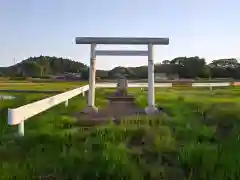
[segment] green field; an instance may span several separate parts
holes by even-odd
[[[88,83],[86,82],[39,82],[21,81],[0,81],[0,90],[51,90],[60,91],[64,91],[76,88],[84,85]]]
[[[184,180],[235,180],[240,178],[240,142],[239,138],[240,126],[240,88],[217,88],[212,91],[206,88],[184,88],[174,89],[156,89],[156,104],[163,109],[163,113],[157,117],[135,117],[123,119],[120,125],[115,125],[110,122],[106,125],[96,127],[82,128],[73,114],[80,111],[86,104],[86,99],[80,96],[76,97],[69,101],[69,107],[65,108],[63,103],[25,122],[25,138],[19,138],[14,136],[17,131],[17,127],[10,127],[6,124],[7,120],[7,108],[19,106],[47,96],[43,94],[33,94],[29,96],[21,94],[15,94],[16,100],[3,101],[0,105],[1,110],[0,143],[0,175],[4,178],[10,178],[16,176],[20,179],[35,177],[52,176],[58,179],[103,179],[125,179],[134,180],[138,179],[157,180],[161,179]],[[136,95],[136,103],[143,107],[147,106],[147,92],[142,92],[137,88],[128,90]],[[101,107],[108,102],[103,98],[114,90],[108,89],[97,89],[96,94],[96,105]]]

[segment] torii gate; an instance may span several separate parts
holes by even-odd
[[[143,37],[139,38],[123,37],[75,37],[76,44],[91,44],[90,58],[89,81],[88,105],[85,110],[88,112],[93,111],[97,112],[97,108],[95,106],[95,87],[96,65],[96,56],[148,56],[148,107],[145,108],[146,114],[150,114],[155,112],[159,110],[155,106],[155,98],[154,77],[154,73],[153,50],[153,45],[169,45],[169,38],[147,38]],[[113,50],[96,50],[96,44],[116,44],[143,45],[147,45],[148,49],[146,50],[117,50],[119,51]]]

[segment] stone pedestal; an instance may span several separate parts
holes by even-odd
[[[112,119],[115,121],[120,121],[122,118],[135,115],[143,115],[145,114],[144,109],[137,107],[135,103],[135,98],[133,95],[129,95],[127,91],[127,80],[123,78],[122,78],[118,80],[116,92],[111,96],[106,98],[110,101],[109,102],[106,106],[106,107],[99,109],[93,106],[87,106],[82,113],[80,118],[87,121],[100,122],[105,122],[110,119]],[[152,114],[152,110],[148,110],[151,114]]]
[[[97,113],[98,112],[98,108],[94,106],[88,106],[84,108],[83,113],[89,114],[92,113],[90,114],[94,113]]]
[[[109,102],[111,103],[116,102],[120,102],[124,101],[125,102],[129,102],[134,103],[135,97],[130,95],[126,95],[128,96],[112,96],[108,97]]]

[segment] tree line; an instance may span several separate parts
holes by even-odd
[[[198,78],[229,78],[240,79],[240,63],[235,58],[213,60],[211,63],[207,64],[204,58],[196,57],[178,57],[171,60],[165,60],[161,63],[155,65],[155,73],[176,74],[181,78],[189,78],[193,79]],[[83,79],[88,79],[88,73],[89,69],[88,66],[80,62],[74,61],[69,59],[45,56],[41,56],[37,57],[31,57],[19,63],[9,67],[0,67],[0,75],[10,77],[35,77],[46,78],[52,75],[56,75],[61,74],[66,72],[71,73],[81,73]],[[147,78],[148,74],[148,70],[147,66],[142,66],[138,67],[116,67],[110,71],[98,70],[96,74],[98,78],[106,79],[110,79],[115,77],[120,74],[125,76],[130,79]]]

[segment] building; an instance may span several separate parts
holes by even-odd
[[[165,73],[155,73],[155,80],[167,80],[168,78],[167,79],[167,74]]]
[[[71,80],[81,80],[82,74],[80,73],[73,73],[65,72],[65,73],[54,76],[53,77],[54,79],[58,79]]]

